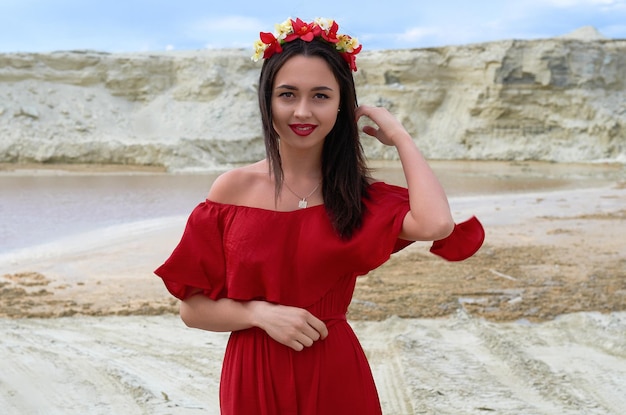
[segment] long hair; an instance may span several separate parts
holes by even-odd
[[[322,152],[322,174],[323,182],[322,189],[325,207],[335,230],[342,238],[349,239],[361,225],[364,211],[363,197],[367,197],[367,187],[370,174],[366,164],[355,115],[357,103],[355,83],[349,66],[333,46],[317,38],[310,42],[306,42],[299,39],[284,44],[281,52],[264,61],[260,74],[258,95],[267,157],[271,173],[274,177],[277,197],[281,189],[284,179],[279,148],[279,136],[273,127],[271,106],[272,92],[276,75],[285,62],[295,56],[299,55],[320,57],[326,61],[340,86],[340,105],[336,123],[325,139]]]

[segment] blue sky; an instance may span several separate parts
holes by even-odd
[[[512,2],[501,0],[470,1],[452,0],[419,1],[413,0],[342,1],[338,0],[281,1],[213,0],[124,0],[95,1],[85,0],[0,0],[0,52],[47,52],[57,50],[89,49],[112,52],[179,50],[228,47],[237,48],[251,48],[260,31],[273,31],[273,25],[290,17],[301,17],[309,21],[318,16],[337,19],[341,32],[357,37],[366,49],[387,49],[432,47],[508,39],[534,39],[562,35],[584,26],[593,26],[605,36],[611,38],[626,38],[626,0],[519,0]]]

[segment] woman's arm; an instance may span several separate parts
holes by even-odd
[[[361,106],[356,110],[357,120],[364,115],[369,118],[379,127],[366,126],[362,129],[365,133],[376,138],[385,145],[393,145],[397,149],[406,179],[409,192],[410,210],[404,220],[400,237],[409,240],[438,240],[447,237],[455,227],[446,195],[441,185],[432,170],[406,130],[396,118],[385,109],[380,107]]]
[[[227,299],[213,300],[201,294],[196,294],[189,297],[182,302],[180,308],[180,314],[184,323],[189,327],[218,332],[235,331],[256,327],[263,329],[271,337],[278,342],[299,352],[305,347],[310,347],[315,341],[326,338],[328,331],[325,324],[310,313],[304,309],[274,304],[262,301],[253,301],[243,302]]]

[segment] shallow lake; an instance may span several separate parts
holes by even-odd
[[[49,166],[45,168],[19,168],[5,166],[0,173],[0,253],[49,242],[61,237],[115,225],[148,219],[182,215],[187,215],[196,204],[203,200],[218,172],[203,172],[174,174],[136,171],[91,171],[89,167],[81,170],[66,170]],[[606,185],[617,180],[626,180],[626,166],[611,164],[566,164],[523,162],[444,161],[431,163],[450,198],[516,192],[537,192]],[[376,178],[395,184],[404,185],[404,180],[399,162],[377,162],[372,164]]]

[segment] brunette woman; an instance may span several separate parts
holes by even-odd
[[[267,158],[254,164],[229,171],[214,181],[207,198],[191,213],[183,237],[168,260],[156,271],[172,294],[182,300],[180,314],[187,326],[206,330],[231,332],[223,364],[220,392],[222,414],[381,414],[381,408],[366,356],[345,317],[357,278],[385,263],[391,254],[415,241],[436,241],[432,251],[454,261],[472,255],[482,243],[482,228],[475,218],[461,225],[454,225],[446,194],[409,134],[391,113],[380,107],[358,106],[352,74],[361,48],[356,39],[337,33],[337,24],[331,20],[319,20],[309,23],[291,19],[278,26],[276,34],[262,33],[254,57],[264,59],[259,82],[259,101]],[[369,176],[359,137],[357,121],[366,116],[375,126],[365,127],[363,132],[397,148],[406,178],[407,188],[392,186]]]

